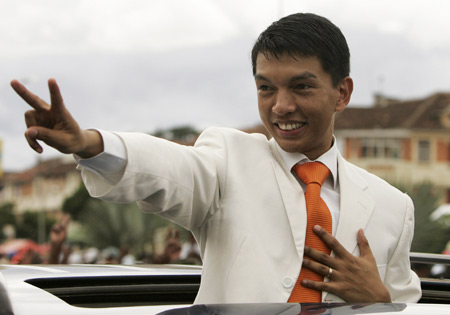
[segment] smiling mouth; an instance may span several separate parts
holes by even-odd
[[[300,128],[305,125],[307,124],[303,122],[301,123],[278,123],[276,124],[281,130],[286,131],[292,131]]]

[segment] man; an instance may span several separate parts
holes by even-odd
[[[43,152],[38,139],[63,152],[77,155],[84,182],[92,196],[121,203],[137,201],[143,211],[157,213],[192,231],[200,245],[204,267],[197,303],[338,301],[361,302],[417,301],[420,297],[420,282],[410,267],[408,254],[413,233],[413,206],[410,198],[377,177],[345,161],[339,153],[333,135],[334,114],[346,108],[352,94],[353,82],[349,75],[349,51],[344,37],[338,28],[325,18],[311,14],[294,14],[272,24],[258,39],[252,51],[253,71],[257,87],[259,111],[262,121],[274,138],[269,141],[261,135],[251,135],[227,128],[209,128],[202,133],[194,147],[186,147],[143,134],[81,130],[64,105],[59,89],[54,80],[49,80],[51,107],[16,81],[11,82],[15,91],[35,109],[25,114],[28,128],[25,135],[31,147],[38,152]],[[304,189],[308,193],[307,185],[300,179],[306,172],[293,172],[304,164],[325,167],[327,174],[320,193],[322,213],[329,217],[329,231],[309,219],[310,210],[306,209]],[[320,298],[296,297],[297,290],[318,293]],[[307,242],[313,236],[328,250],[323,252]],[[322,279],[302,277],[303,272],[309,272]]]

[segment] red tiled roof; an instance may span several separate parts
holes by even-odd
[[[389,104],[383,107],[372,107],[368,108],[354,107],[348,107],[343,112],[336,114],[335,129],[373,129],[377,128],[388,129],[448,129],[448,127],[442,124],[441,117],[445,109],[450,107],[450,93],[438,93],[422,100],[402,101]]]
[[[0,182],[13,182],[18,184],[23,183],[30,182],[34,178],[39,177],[53,177],[64,176],[69,172],[76,169],[76,162],[66,162],[59,158],[55,158],[43,161],[42,161],[33,167],[29,169],[19,173],[6,173],[0,178]]]

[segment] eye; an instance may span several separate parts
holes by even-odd
[[[313,86],[311,86],[307,84],[301,83],[302,84],[297,84],[295,87],[296,90],[306,90],[312,87]]]
[[[258,90],[263,91],[269,91],[270,89],[271,88],[267,85],[259,85],[258,88]]]
[[[260,86],[259,84],[257,90],[259,95],[262,96],[267,97],[273,94],[274,88],[272,86],[265,84],[261,84]]]

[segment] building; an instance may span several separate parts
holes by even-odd
[[[423,99],[404,101],[389,99],[378,96],[373,107],[349,107],[344,111],[336,115],[335,133],[340,151],[347,160],[393,183],[420,183],[428,180],[441,190],[443,198],[442,203],[450,203],[450,93],[437,93]],[[44,210],[49,212],[60,210],[64,200],[77,190],[81,182],[80,174],[76,169],[76,164],[71,156],[58,158],[41,162],[31,169],[18,173],[4,173],[0,178],[0,204],[10,202],[15,203],[15,211],[19,214],[25,210],[35,211]],[[244,130],[249,133],[256,132],[270,136],[261,124]],[[194,141],[171,141],[191,145]]]
[[[63,203],[66,198],[70,196],[78,189],[81,182],[81,177],[78,170],[76,170],[76,164],[71,156],[41,161],[35,166],[29,169],[19,173],[9,173],[5,172],[0,178],[0,204],[11,203],[15,205],[14,209],[16,214],[20,214],[26,211],[40,211],[53,212],[60,211]]]
[[[335,132],[340,151],[347,160],[393,183],[402,183],[411,184],[420,183],[425,181],[430,182],[442,192],[443,203],[450,203],[450,93],[437,93],[424,99],[405,101],[391,100],[378,96],[374,106],[367,108],[349,107],[344,111],[336,115]]]
[[[0,204],[11,203],[15,205],[14,209],[15,213],[19,215],[26,211],[40,211],[53,212],[60,211],[63,203],[65,199],[73,195],[81,183],[81,178],[80,173],[76,168],[76,164],[72,156],[61,155],[61,157],[49,160],[41,161],[33,167],[27,170],[21,172],[0,174]],[[159,136],[165,136],[170,140],[183,145],[193,145],[198,135],[193,128],[184,127],[182,128],[174,128]],[[189,137],[168,137],[167,134],[172,135],[174,134],[173,130],[180,131],[178,130],[185,129],[189,131]],[[261,125],[257,125],[244,131],[262,133],[269,136],[265,128]]]
[[[0,138],[0,177],[1,177],[3,173],[2,160],[2,141]]]

